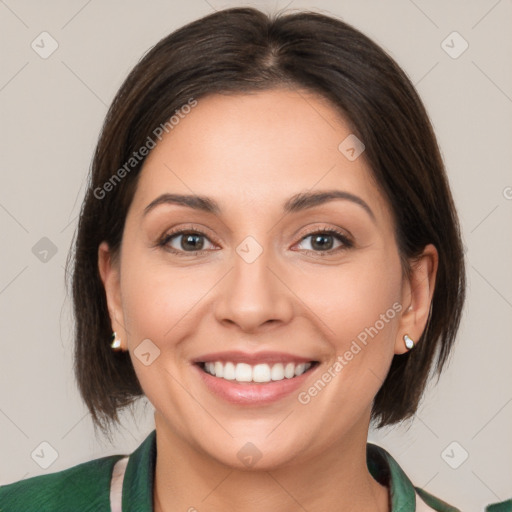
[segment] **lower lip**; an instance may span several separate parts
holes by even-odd
[[[317,365],[307,371],[301,375],[290,379],[285,379],[278,381],[273,381],[266,383],[257,383],[239,382],[235,380],[228,380],[213,376],[203,370],[197,363],[194,367],[210,391],[227,401],[235,404],[248,405],[262,405],[274,402],[289,395],[298,390],[315,370]]]

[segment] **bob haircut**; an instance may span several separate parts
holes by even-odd
[[[332,106],[350,125],[353,132],[365,145],[364,157],[391,208],[404,275],[427,244],[432,243],[438,249],[439,261],[435,290],[426,327],[414,350],[394,357],[388,374],[374,400],[371,418],[378,428],[409,418],[415,413],[431,372],[440,375],[452,348],[459,325],[465,296],[466,279],[459,223],[436,139],[425,108],[407,76],[386,52],[362,33],[336,18],[312,12],[267,15],[255,8],[228,8],[194,21],[165,37],[146,53],[126,78],[107,113],[91,166],[88,185],[67,266],[73,257],[72,288],[75,323],[75,371],[80,392],[97,426],[107,433],[113,422],[119,422],[118,411],[143,394],[128,352],[113,352],[110,346],[112,331],[103,284],[98,269],[98,246],[103,241],[109,243],[114,259],[119,255],[126,215],[134,194],[144,158],[134,164],[132,156],[154,135],[156,127],[164,126],[186,104],[210,94],[239,94],[284,87],[313,93],[329,101]]]

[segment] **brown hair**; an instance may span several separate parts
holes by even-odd
[[[128,353],[116,353],[110,349],[111,327],[104,289],[98,270],[98,245],[105,240],[115,255],[119,250],[126,216],[144,159],[137,163],[106,193],[98,192],[132,156],[147,140],[158,126],[163,125],[188,101],[213,93],[225,94],[265,90],[281,86],[294,87],[313,92],[329,100],[351,124],[353,131],[365,144],[365,156],[375,178],[388,200],[395,219],[397,241],[404,267],[431,242],[439,252],[439,264],[431,311],[425,331],[414,350],[394,358],[388,375],[374,400],[372,418],[381,427],[411,417],[415,412],[432,368],[440,375],[455,340],[465,296],[464,258],[458,220],[435,136],[424,107],[409,79],[385,51],[356,29],[333,17],[311,12],[302,12],[269,16],[253,8],[232,8],[219,11],[188,24],[165,37],[142,58],[123,83],[107,114],[95,153],[75,239],[72,284],[75,320],[75,368],[79,389],[97,425],[108,431],[111,421],[118,421],[118,411],[143,394]]]

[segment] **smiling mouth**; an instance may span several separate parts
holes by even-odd
[[[263,384],[298,377],[309,371],[317,365],[319,361],[312,361],[305,363],[295,363],[291,362],[285,363],[277,363],[271,364],[263,363],[252,365],[245,363],[238,363],[217,361],[213,362],[201,362],[197,365],[206,373],[217,378],[229,381],[234,381],[242,383],[259,383]]]

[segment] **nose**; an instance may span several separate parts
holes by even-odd
[[[252,263],[250,258],[246,258],[243,252],[235,253],[233,259],[233,267],[220,284],[215,303],[215,315],[218,321],[228,326],[236,326],[241,330],[248,333],[254,333],[272,326],[284,325],[290,321],[293,315],[293,293],[289,287],[282,264],[278,264],[276,258],[272,258],[270,251],[264,250]]]

